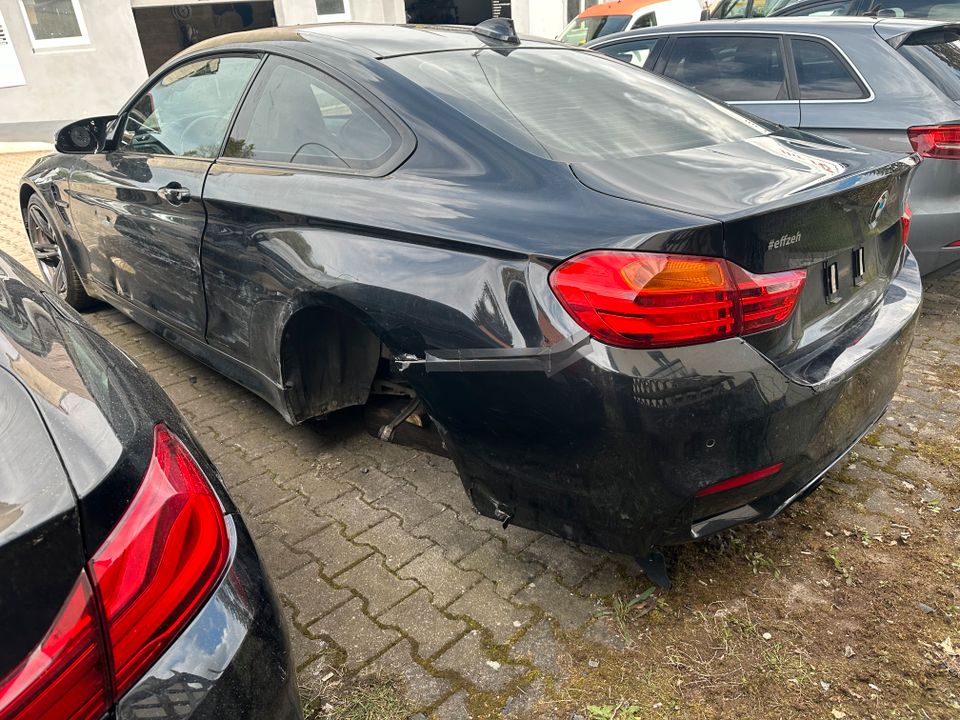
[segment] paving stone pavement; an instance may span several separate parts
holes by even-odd
[[[496,522],[478,517],[469,504],[450,461],[369,438],[354,412],[292,428],[261,400],[176,350],[110,308],[89,313],[86,320],[112,341],[140,361],[170,394],[218,466],[254,537],[284,605],[301,683],[308,687],[335,665],[352,672],[382,672],[399,677],[413,706],[432,717],[464,719],[475,702],[501,707],[506,717],[531,717],[526,710],[544,692],[544,681],[557,670],[557,632],[603,636],[594,618],[598,600],[634,583],[641,573],[633,561],[518,528],[504,531]],[[960,273],[928,286],[925,314],[897,402],[913,412],[917,434],[955,432],[960,398],[930,394],[924,389],[923,376],[956,351],[960,337]],[[35,155],[0,155],[0,248],[35,270],[20,220],[16,194],[17,181]],[[907,457],[902,472],[924,474],[931,468],[911,466]],[[865,445],[857,449],[864,455],[877,450]]]

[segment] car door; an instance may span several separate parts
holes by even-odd
[[[264,65],[239,112],[223,154],[212,167],[203,192],[209,220],[202,251],[203,276],[209,311],[206,342],[249,366],[272,381],[279,380],[278,338],[274,334],[303,298],[332,283],[350,281],[335,278],[339,243],[360,242],[364,239],[342,221],[358,204],[377,194],[372,184],[386,182],[381,177],[397,166],[415,146],[412,133],[377,100],[347,82],[297,60],[272,55]]]
[[[777,123],[790,126],[799,125],[799,104],[791,91],[791,80],[786,61],[782,38],[775,34],[691,33],[676,35],[657,65],[657,71],[695,90]]]
[[[223,142],[230,121],[242,95],[260,60],[254,55],[215,55],[192,60],[168,70],[132,101],[121,117],[115,146],[105,153],[85,156],[70,178],[71,216],[88,256],[90,277],[104,290],[167,324],[198,339],[203,337],[206,314],[200,266],[200,248],[207,217],[201,197],[205,177]]]

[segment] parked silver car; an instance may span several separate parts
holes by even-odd
[[[912,149],[924,158],[913,180],[910,202],[912,218],[909,240],[924,275],[934,276],[960,269],[960,25],[924,20],[812,17],[712,21],[665,27],[654,27],[604,37],[585,46],[665,76],[770,121],[847,143],[897,151]]]

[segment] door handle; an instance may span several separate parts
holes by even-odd
[[[183,187],[177,182],[172,182],[157,190],[157,194],[168,203],[175,206],[181,205],[191,199],[191,194],[189,190]]]

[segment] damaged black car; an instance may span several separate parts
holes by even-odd
[[[204,41],[169,62],[114,116],[79,121],[60,131],[57,153],[39,161],[25,176],[20,196],[34,252],[50,286],[77,308],[103,300],[267,400],[292,424],[360,404],[379,409],[378,435],[393,440],[417,430],[437,433],[477,511],[492,518],[636,556],[663,582],[654,546],[701,538],[736,524],[770,518],[807,493],[877,420],[895,391],[919,312],[922,284],[909,247],[908,186],[917,158],[842,146],[746,116],[674,83],[603,56],[548,42],[516,38],[508,21],[489,21],[474,29],[347,25],[270,29]]]

